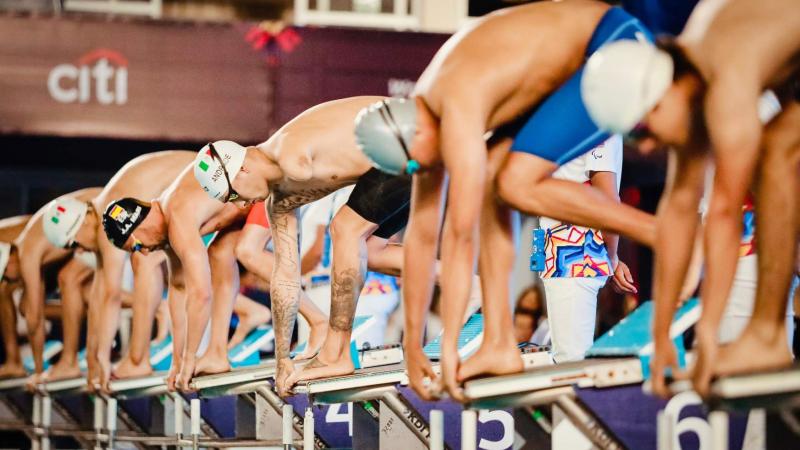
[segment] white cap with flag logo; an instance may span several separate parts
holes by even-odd
[[[232,141],[220,140],[204,146],[198,153],[195,159],[193,169],[195,177],[209,196],[222,202],[229,190],[228,182],[223,171],[223,163],[231,184],[242,167],[246,153],[246,148]],[[218,157],[213,155],[215,150]]]
[[[672,83],[674,64],[669,54],[649,43],[630,40],[620,40],[603,46],[590,57],[585,66],[581,81],[581,95],[591,118],[601,128],[616,133],[627,134],[640,122],[661,99]]]
[[[88,203],[69,197],[63,197],[55,200],[51,201],[44,212],[43,223],[44,232],[47,239],[55,246],[59,248],[66,248],[73,240],[82,225],[88,210]]]

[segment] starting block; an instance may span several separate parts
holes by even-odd
[[[463,327],[459,335],[458,345],[459,351],[459,356],[463,359],[475,352],[479,348],[483,338],[483,314],[476,313],[471,316]],[[440,333],[434,340],[430,342],[424,347],[424,351],[427,357],[432,360],[439,360],[441,356],[441,342],[442,334]]]
[[[255,329],[239,344],[233,348],[228,353],[228,358],[233,368],[257,365],[260,361],[259,349],[268,343],[274,341],[274,330],[269,326],[263,326]]]
[[[56,356],[60,353],[63,348],[63,344],[59,341],[49,340],[45,342],[43,353],[43,366],[46,371],[49,368]],[[28,373],[33,373],[35,370],[35,364],[32,354],[23,358],[23,366]]]

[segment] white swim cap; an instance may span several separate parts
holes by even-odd
[[[674,67],[672,59],[669,54],[648,43],[631,40],[621,40],[604,45],[588,59],[581,81],[581,92],[583,100],[591,118],[600,128],[615,133],[628,134],[660,100],[672,83]]]
[[[43,223],[44,232],[47,239],[55,246],[59,248],[64,248],[69,247],[84,221],[88,208],[88,203],[69,197],[63,197],[58,199],[51,201],[44,212]]]
[[[79,261],[91,269],[96,270],[97,268],[97,263],[96,254],[93,252],[76,250],[73,254],[73,258]]]
[[[377,102],[363,109],[357,116],[355,120],[355,131],[357,145],[377,169],[394,175],[407,174],[412,174],[419,169],[419,164],[410,157],[411,144],[416,130],[416,105],[414,100],[401,98],[392,98]]]
[[[220,201],[225,201],[229,191],[228,181],[225,176],[226,172],[230,183],[232,183],[242,167],[246,153],[246,148],[234,142],[223,140],[211,143],[203,147],[198,153],[195,159],[193,168],[195,177],[209,196]],[[213,156],[215,151],[218,156]]]
[[[0,280],[2,280],[4,273],[9,261],[12,246],[8,243],[0,242]]]

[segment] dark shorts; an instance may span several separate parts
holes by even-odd
[[[516,136],[511,151],[529,153],[561,165],[589,151],[609,138],[610,134],[598,128],[590,117],[583,103],[580,90],[580,84],[583,72],[583,66],[577,72],[533,110]],[[606,43],[625,39],[654,41],[653,36],[641,22],[620,8],[614,6],[608,10],[599,23],[587,47],[586,59]]]
[[[411,190],[411,177],[390,175],[373,168],[359,178],[347,201],[347,205],[360,216],[366,220],[380,226],[372,235],[387,239],[406,227],[409,214]]]

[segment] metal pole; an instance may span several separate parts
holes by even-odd
[[[114,449],[114,440],[115,434],[117,427],[116,419],[117,415],[117,398],[108,398],[107,402],[106,419],[106,427],[108,434],[108,441],[107,448]]]
[[[282,439],[284,450],[291,450],[293,442],[293,423],[294,413],[292,405],[288,404],[284,404],[282,407]]]
[[[48,396],[44,396],[42,399],[41,409],[43,433],[42,438],[42,450],[50,450],[50,441],[49,432],[51,424],[52,412],[52,399]]]
[[[314,417],[312,407],[308,406],[305,411],[303,425],[303,450],[313,450],[315,445],[314,438]]]
[[[104,399],[99,395],[95,395],[93,403],[94,407],[94,418],[95,442],[95,450],[101,450],[102,447],[100,438],[102,434],[103,427],[104,411],[103,412]]]
[[[429,419],[430,427],[430,435],[429,448],[432,450],[444,450],[444,432],[443,411],[434,409],[430,413]]]
[[[199,444],[198,444],[200,432],[200,401],[197,397],[193,399],[191,399],[190,404],[191,432],[193,444],[193,448],[197,449]]]
[[[473,410],[463,410],[461,415],[462,419],[461,442],[461,450],[475,450],[477,446],[477,412]]]

